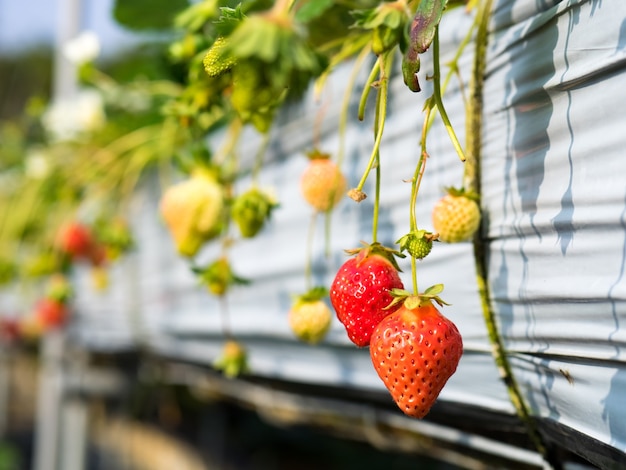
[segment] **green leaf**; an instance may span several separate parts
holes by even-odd
[[[300,8],[296,14],[296,20],[301,22],[306,23],[320,16],[334,5],[334,0],[317,0],[313,1],[307,2]]]
[[[428,296],[436,296],[440,294],[444,289],[444,285],[442,284],[436,284],[426,289],[423,293],[423,295]]]
[[[113,14],[116,21],[120,24],[132,30],[154,30],[170,28],[174,22],[174,18],[183,10],[189,6],[188,0],[116,0],[114,5]]]

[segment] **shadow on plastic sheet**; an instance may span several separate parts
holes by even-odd
[[[519,28],[516,36],[509,40],[515,47],[507,49],[512,65],[506,77],[504,107],[507,111],[506,137],[507,147],[503,178],[504,192],[502,212],[504,220],[509,220],[510,212],[519,248],[516,257],[521,257],[522,267],[521,281],[517,292],[519,300],[524,307],[524,321],[527,339],[532,342],[535,336],[536,319],[532,303],[528,297],[527,288],[529,277],[529,258],[525,246],[530,235],[524,224],[529,223],[533,236],[541,241],[541,235],[534,222],[539,192],[544,179],[546,155],[550,148],[550,141],[547,130],[554,111],[550,95],[538,82],[547,83],[556,73],[553,57],[558,41],[559,32],[554,17],[547,22],[543,16],[537,15],[525,29]],[[494,284],[503,295],[509,292],[510,268],[504,243],[500,255],[501,263],[494,279]],[[499,317],[505,338],[511,335],[515,312],[512,303],[505,301],[499,305]],[[503,25],[513,24],[512,8],[508,7],[509,17],[501,16]],[[538,0],[537,10],[542,11],[553,5]],[[516,198],[521,202],[521,213],[516,207]],[[528,89],[527,83],[537,84],[532,90]],[[517,187],[517,195],[512,193]]]
[[[626,363],[623,358],[623,344],[615,337],[620,331],[621,326],[620,319],[625,317],[626,300],[619,298],[619,292],[615,294],[615,290],[623,286],[626,267],[626,194],[624,200],[624,207],[620,219],[624,235],[624,241],[621,256],[620,270],[608,293],[614,325],[614,329],[608,337],[609,344],[615,348],[613,358],[619,366],[617,371],[611,380],[608,393],[602,403],[604,405],[603,420],[607,423],[612,445],[626,453],[626,422],[620,414],[614,411],[623,409],[626,392]]]

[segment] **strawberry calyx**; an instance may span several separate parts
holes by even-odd
[[[313,161],[314,160],[328,160],[332,157],[331,156],[330,154],[322,151],[319,149],[315,148],[307,152],[305,152],[305,154],[309,160]]]
[[[368,244],[362,240],[363,248],[348,249],[344,251],[350,255],[356,255],[358,260],[357,265],[361,264],[366,259],[371,256],[378,255],[388,260],[397,271],[402,272],[397,262],[396,257],[404,258],[407,256],[394,249],[384,246],[378,242]]]
[[[403,289],[392,289],[390,292],[393,298],[392,302],[384,310],[388,310],[401,303],[406,309],[411,310],[430,305],[433,301],[441,307],[445,305],[451,305],[443,300],[439,295],[444,289],[444,284],[436,284],[426,289],[425,291],[416,295]]]
[[[223,256],[205,267],[193,266],[191,269],[198,277],[201,283],[207,287],[210,292],[218,296],[223,296],[232,285],[245,285],[250,284],[250,280],[240,277],[234,273],[227,258]]]
[[[195,177],[217,182],[219,181],[219,169],[209,164],[204,164],[202,165],[197,165],[191,168],[190,175],[193,179]]]
[[[453,187],[445,187],[445,192],[450,195],[456,197],[464,197],[473,201],[478,202],[480,198],[478,194],[475,191],[469,190],[463,187],[459,188]]]
[[[294,297],[295,303],[309,303],[316,302],[321,300],[329,295],[328,289],[324,286],[317,286],[312,288],[306,292],[300,295]]]
[[[355,188],[353,188],[348,191],[347,195],[353,200],[358,203],[362,201],[367,198],[367,194],[364,192]]]

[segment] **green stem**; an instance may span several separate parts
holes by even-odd
[[[428,131],[430,119],[433,109],[432,102],[429,98],[426,103],[426,113],[423,125],[420,144],[420,157],[416,166],[414,175],[412,179],[411,186],[410,215],[410,232],[417,231],[416,203],[419,190],[425,169],[426,160],[428,156],[426,149],[426,138]],[[419,294],[417,278],[417,268],[415,258],[411,257],[411,269],[413,289],[415,295]]]
[[[218,154],[213,159],[216,165],[220,166],[224,164],[228,156],[232,153],[238,142],[243,128],[243,124],[240,119],[236,118],[231,123],[228,130],[228,134],[225,141],[223,145],[220,149]]]
[[[305,272],[305,285],[307,291],[311,289],[312,285],[312,267],[313,245],[315,231],[318,211],[314,211],[311,217],[307,239],[306,251]]]
[[[372,233],[372,243],[377,243],[377,233],[379,216],[380,200],[381,173],[380,158],[380,145],[384,129],[388,97],[389,74],[391,70],[392,56],[388,53],[379,57],[380,64],[380,75],[375,118],[375,127],[377,130],[377,134],[372,155],[376,163],[375,196],[373,212]],[[358,190],[362,189],[361,184]],[[370,162],[374,161],[371,158]]]
[[[380,70],[380,57],[374,64],[367,79],[362,92],[359,104],[358,113],[358,117],[359,121],[364,121],[365,109],[370,91]]]
[[[337,165],[341,167],[345,153],[345,138],[348,121],[350,102],[358,74],[365,59],[370,52],[369,48],[363,48],[363,49],[356,59],[352,72],[348,81],[344,95],[340,117],[338,131],[339,129],[339,147],[337,153]]]
[[[434,92],[433,97],[440,115],[454,147],[461,161],[464,162],[466,159],[464,152],[448,116],[442,101],[440,76],[439,41],[438,26],[436,27],[433,43],[434,83]]]
[[[373,209],[372,232],[372,243],[377,243],[377,233],[379,217],[380,197],[380,188],[381,172],[380,165],[381,164],[377,163],[376,168],[375,193],[374,205]]]
[[[271,134],[267,133],[263,135],[261,144],[256,154],[254,166],[252,172],[252,180],[253,184],[257,184],[260,172],[261,171],[264,159],[270,140],[270,135]]]
[[[492,354],[511,401],[520,420],[524,423],[528,436],[539,453],[548,461],[546,448],[538,431],[536,425],[513,373],[512,368],[509,362],[504,342],[497,325],[495,313],[491,305],[491,293],[488,280],[488,268],[487,261],[488,249],[486,241],[482,237],[479,229],[473,239],[473,246],[477,284],[483,315],[492,349]],[[485,0],[480,6],[477,15],[478,28],[475,41],[476,49],[470,85],[470,93],[466,120],[467,158],[464,177],[464,185],[480,196],[481,190],[481,177],[480,172],[482,140],[482,125],[484,82],[484,77],[486,66],[486,56],[488,40],[488,26],[492,4],[492,0]]]
[[[392,55],[388,53],[379,57],[379,62],[383,62],[380,73],[380,78],[378,84],[378,95],[375,124],[376,133],[374,145],[365,171],[356,189],[358,192],[362,191],[364,185],[374,164],[378,164],[379,151],[382,140],[386,117],[388,94],[388,71],[391,69]]]
[[[477,16],[463,39],[457,49],[454,58],[449,63],[449,70],[441,86],[441,95],[444,94],[451,79],[455,74],[460,76],[458,63],[465,49],[471,42],[474,36],[474,32],[477,26]],[[436,116],[436,113],[431,113],[427,125],[427,130],[429,130],[433,123]]]

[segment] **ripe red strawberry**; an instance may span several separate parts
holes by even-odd
[[[318,211],[327,211],[333,208],[344,196],[346,191],[347,183],[345,178],[338,166],[331,160],[329,155],[316,150],[308,154],[310,161],[309,166],[306,168],[301,177],[301,191],[305,200]]]
[[[304,294],[297,297],[288,315],[289,324],[296,337],[305,342],[312,344],[316,344],[324,338],[331,326],[332,315],[330,309],[322,299],[328,295],[328,290],[324,287],[317,287]]]
[[[473,194],[458,189],[450,188],[447,195],[440,199],[433,209],[432,216],[434,229],[439,233],[439,237],[442,241],[450,243],[455,243],[463,241],[473,236],[480,224],[480,209]]]
[[[344,263],[339,270],[331,286],[330,293],[330,299],[339,320],[344,326],[351,341],[361,348],[369,344],[372,332],[378,323],[386,316],[393,312],[398,306],[386,309],[392,302],[393,298],[390,291],[394,289],[403,289],[403,284],[399,275],[399,268],[393,255],[401,255],[377,243],[373,243],[365,248],[347,251],[355,256]]]
[[[57,248],[63,253],[73,258],[87,257],[91,249],[93,242],[93,238],[90,229],[84,225],[77,222],[71,222],[61,227],[57,236]]]
[[[430,410],[447,381],[455,372],[463,351],[462,338],[456,326],[439,312],[432,302],[441,302],[435,295],[408,296],[397,311],[383,319],[374,330],[370,346],[371,359],[376,371],[400,409],[407,415],[417,418],[423,418]],[[441,284],[428,290],[442,289]]]
[[[38,320],[43,327],[47,329],[53,329],[61,326],[66,322],[69,312],[67,305],[57,300],[50,298],[42,298],[37,304],[35,308],[35,313]]]

